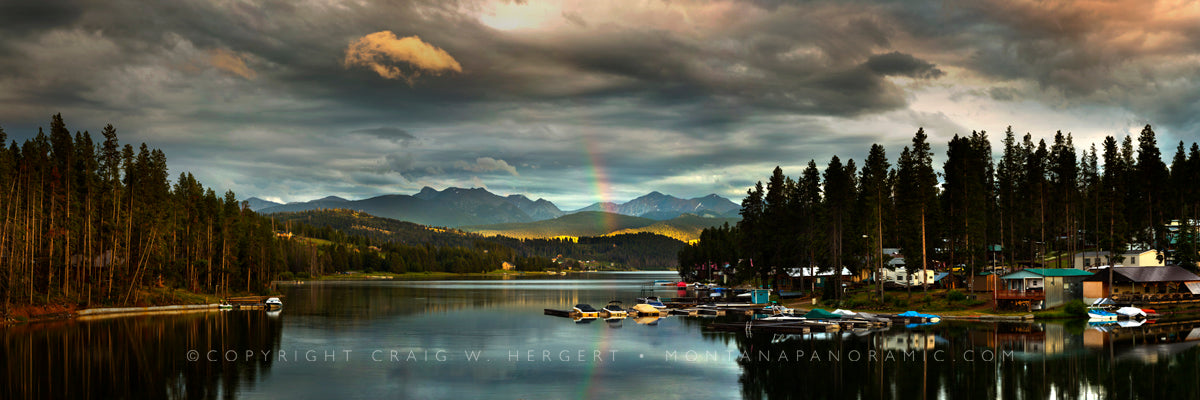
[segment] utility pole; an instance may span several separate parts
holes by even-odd
[[[928,283],[926,278],[927,274],[927,251],[926,238],[925,215],[925,210],[922,206],[921,221],[921,229],[922,251],[922,275],[920,279],[922,280],[923,291],[928,295]]]

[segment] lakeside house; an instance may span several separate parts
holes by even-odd
[[[1160,267],[1120,267],[1096,269],[1094,275],[1083,281],[1083,298],[1086,303],[1101,298],[1111,297],[1114,301],[1145,302],[1188,300],[1200,299],[1200,276],[1176,266],[1164,266]]]
[[[1031,268],[1013,272],[1000,277],[1000,288],[994,294],[996,301],[1000,304],[1006,304],[1012,306],[1027,304],[1030,310],[1038,310],[1056,307],[1076,299],[1082,299],[1083,295],[1082,281],[1094,275],[1091,272],[1066,268],[1060,269]]]
[[[1087,251],[1076,253],[1072,264],[1075,269],[1086,269],[1098,267],[1115,265],[1119,267],[1160,267],[1165,266],[1164,262],[1158,259],[1159,253],[1154,250],[1137,251],[1128,251],[1121,254],[1122,261],[1114,264],[1115,257],[1109,251]]]

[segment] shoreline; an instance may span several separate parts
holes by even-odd
[[[66,303],[14,306],[16,312],[7,316],[6,320],[0,320],[0,326],[12,326],[54,321],[77,320],[83,321],[130,316],[161,315],[216,311],[220,297],[214,294],[194,293],[178,289],[166,291],[172,298],[160,305],[118,307],[99,307],[79,308],[74,304]],[[427,272],[391,273],[370,273],[332,274],[303,279],[283,280],[272,281],[270,285],[303,283],[309,281],[320,282],[414,281],[462,277],[540,276],[559,276],[559,272],[549,271],[513,271],[497,270],[481,273]],[[660,271],[573,271],[566,274],[577,274],[585,272],[658,272]],[[163,294],[150,292],[147,297],[158,295],[161,302]]]

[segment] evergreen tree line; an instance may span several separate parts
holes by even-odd
[[[1069,133],[1056,132],[1050,144],[1029,134],[1018,137],[1009,126],[1005,133],[998,160],[985,130],[951,138],[944,163],[937,171],[926,133],[920,128],[892,165],[882,145],[873,144],[860,170],[854,161],[833,156],[822,170],[813,159],[797,178],[788,177],[777,166],[764,187],[761,181],[749,190],[741,205],[742,220],[736,226],[705,229],[700,241],[679,251],[680,272],[690,279],[701,279],[715,265],[732,264],[738,280],[757,279],[764,284],[777,281],[790,267],[815,266],[826,272],[839,265],[857,272],[882,268],[889,257],[882,256],[882,248],[900,247],[910,274],[925,268],[943,270],[958,265],[972,275],[990,265],[1017,266],[1067,266],[1077,252],[1113,251],[1116,264],[1124,250],[1156,250],[1161,260],[1196,270],[1199,249],[1195,225],[1200,217],[1200,194],[1194,183],[1200,181],[1200,145],[1179,143],[1169,166],[1163,161],[1152,126],[1147,125],[1136,138],[1107,136],[1101,144],[1077,150]]]
[[[36,136],[20,144],[14,140],[6,147],[7,133],[0,129],[0,232],[0,288],[6,305],[61,303],[123,305],[139,303],[140,289],[148,287],[172,287],[207,293],[262,292],[282,264],[281,248],[275,245],[270,221],[241,206],[231,190],[219,197],[212,188],[205,188],[189,173],[180,174],[174,184],[170,183],[165,153],[142,144],[138,147],[120,143],[113,125],[105,126],[97,143],[87,131],[70,133],[60,114],[52,117],[48,134],[40,127]]]

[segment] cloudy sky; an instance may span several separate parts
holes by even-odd
[[[189,170],[208,186],[273,200],[304,201],[332,194],[354,199],[393,193],[411,194],[423,187],[485,187],[499,194],[522,193],[554,201],[566,210],[600,200],[624,201],[653,190],[689,198],[715,192],[738,201],[748,186],[779,164],[792,176],[811,158],[823,166],[832,154],[861,160],[872,142],[886,145],[892,162],[919,126],[926,128],[940,156],[951,135],[986,129],[996,148],[1006,126],[1049,140],[1056,130],[1073,133],[1078,147],[1153,124],[1168,158],[1179,140],[1196,141],[1200,134],[1200,1],[1053,1],[661,1],[469,1],[277,0],[67,1],[0,1],[0,128],[22,141],[61,111],[70,129],[97,132],[112,122],[124,143],[147,143],[166,152],[173,175]]]

